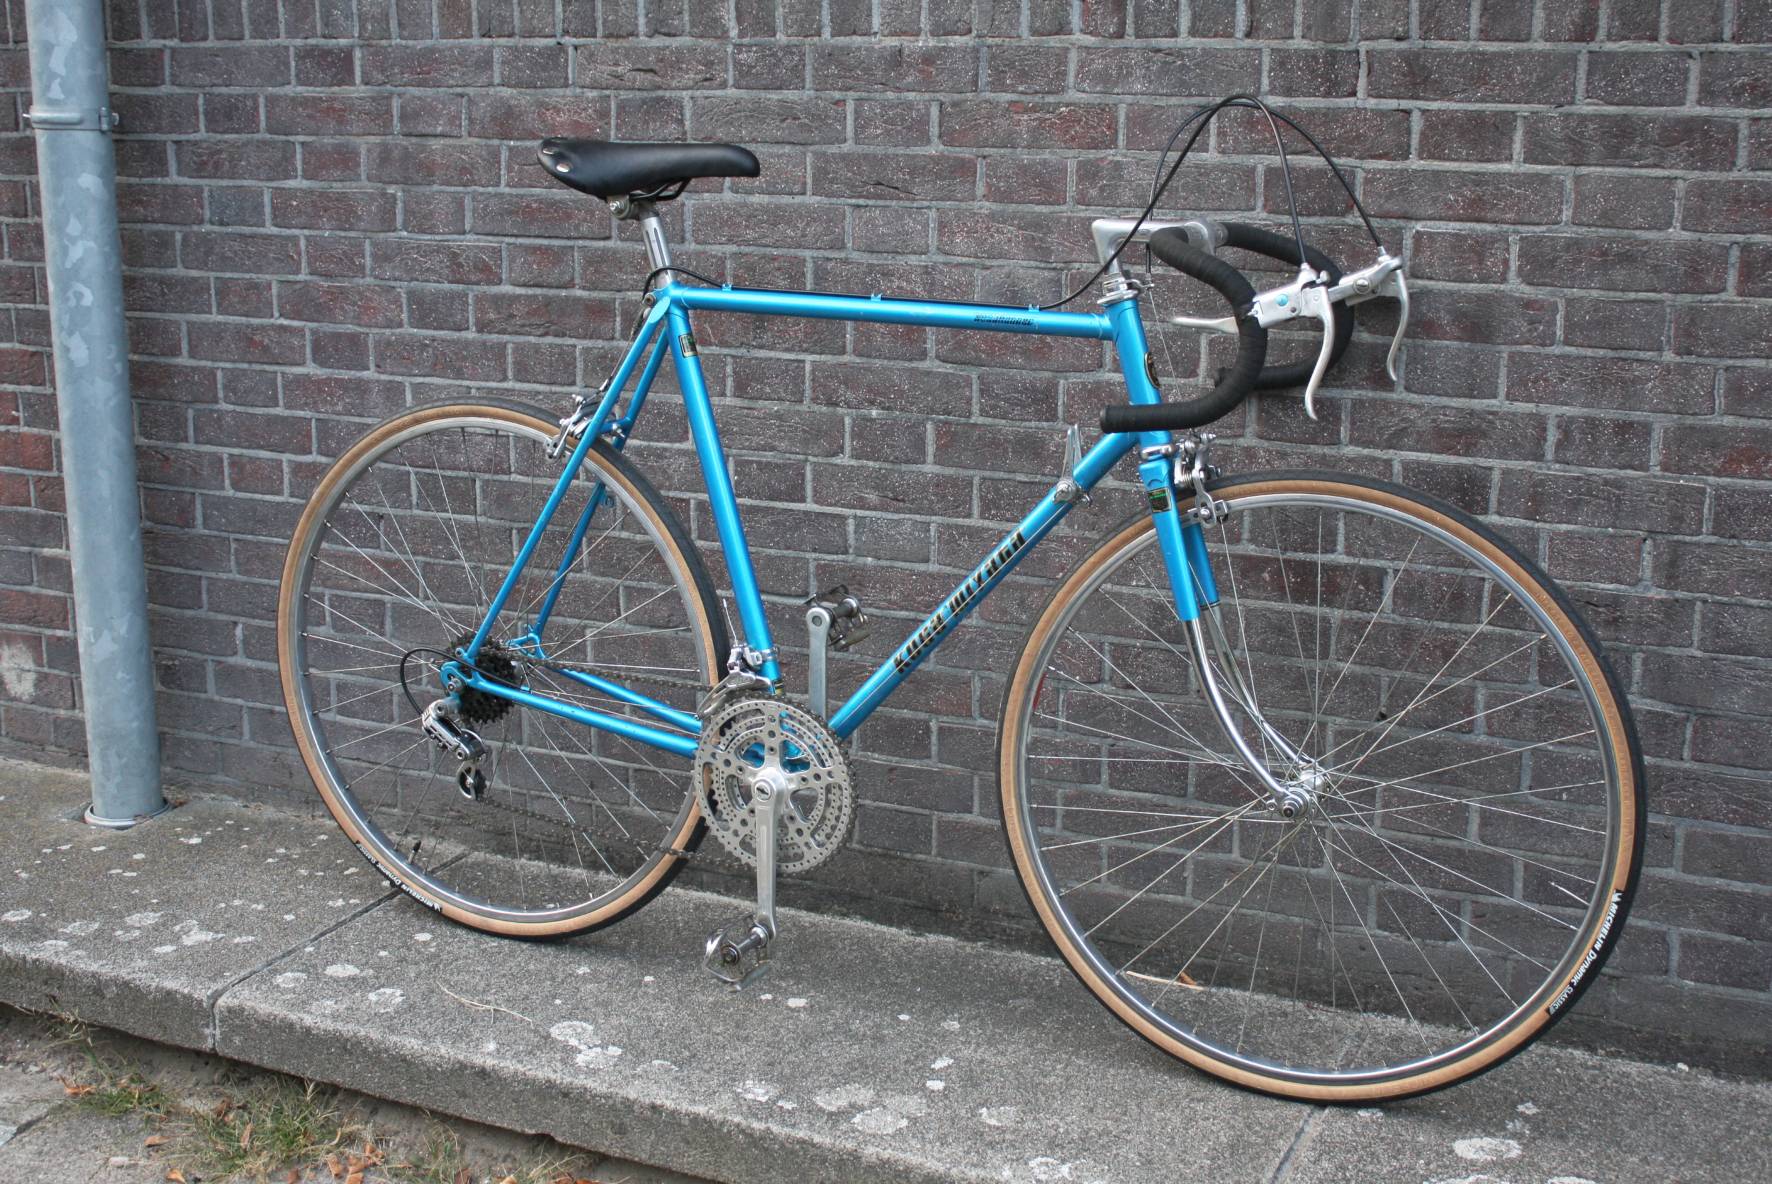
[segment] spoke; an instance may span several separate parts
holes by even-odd
[[[1076,846],[1117,841],[1140,836],[1166,832],[1193,825],[1194,821],[1211,821],[1223,815],[1192,816],[1193,821],[1167,824],[1104,836],[1094,836],[1055,844],[1043,845],[1041,849],[1045,851],[1052,851]]]
[[[460,519],[454,512],[447,488],[449,478],[442,465],[437,443],[433,440],[431,450],[432,459],[437,465],[437,486],[443,500],[445,517],[438,524],[449,536],[455,547],[469,584],[477,596],[479,614],[483,620],[490,608],[491,598],[483,579],[470,564],[459,528]],[[473,519],[482,562],[490,561],[490,553],[484,546],[480,516],[477,512]],[[415,495],[424,496],[431,509],[436,511],[436,502],[424,491],[423,472],[414,474]],[[466,427],[458,426],[464,469],[469,462]]]
[[[1102,593],[1136,624],[1145,630],[1152,637],[1187,664],[1189,669],[1196,669],[1196,663],[1190,653],[1180,650],[1133,613],[1109,591]],[[1241,694],[1240,678],[1235,685],[1224,685],[1222,689],[1230,699],[1251,714],[1258,714],[1246,697]],[[1205,748],[1204,743],[1190,735],[1189,739]],[[1240,761],[1236,767],[1242,767]]]
[[[1185,814],[1174,812],[1153,810],[1149,811],[1063,804],[1053,804],[1038,803],[1030,805],[1031,809],[1039,809],[1133,815],[1145,817],[1167,817],[1197,820],[1207,820],[1222,817],[1222,814],[1209,815],[1199,814]],[[1245,817],[1242,822],[1254,822],[1284,823],[1289,820]]]
[[[360,574],[338,565],[317,554],[316,561],[364,584],[385,596],[404,601],[422,612],[428,613],[448,630],[454,630],[459,627],[444,615],[440,607],[426,604],[410,591],[385,568],[344,533],[342,527],[334,526],[332,530],[333,535],[369,563],[393,585],[393,591]]]
[[[366,734],[341,743],[327,750],[329,753],[336,754],[344,749],[403,727],[410,727],[420,723],[422,717],[417,716],[386,726]]]
[[[1549,967],[1531,957],[1476,923],[1462,918],[1431,898],[1408,871],[1392,856],[1410,883],[1404,884],[1363,859],[1350,849],[1337,845],[1332,847],[1382,880],[1400,889],[1410,889],[1426,904],[1435,910],[1453,936],[1467,952],[1512,1007],[1518,1004],[1459,932],[1456,924],[1461,924],[1547,971]],[[1338,835],[1339,829],[1332,828]]]
[[[561,562],[555,576],[541,589],[523,605],[518,614],[524,616],[556,588],[560,586],[573,567],[598,546],[617,528],[618,521],[613,518],[610,525],[593,541],[587,547],[581,539],[578,555],[573,557],[569,563],[563,551]],[[595,497],[595,489],[587,498],[587,505],[590,497]]]
[[[1377,816],[1415,810],[1440,808],[1447,804],[1467,805],[1476,804],[1481,808],[1493,809],[1503,813],[1512,813],[1502,808],[1481,806],[1482,802],[1495,799],[1556,792],[1564,789],[1585,788],[1607,784],[1603,779],[1586,781],[1541,788],[1535,787],[1478,795],[1466,798],[1447,798],[1442,801],[1417,802],[1393,806],[1367,808],[1354,806],[1348,799],[1340,799],[1361,812],[1362,816],[1369,819]],[[1538,819],[1534,816],[1520,815],[1538,821],[1552,821],[1547,819]]]
[[[1199,843],[1127,901],[1122,904],[1089,931],[1093,931],[1146,892],[1160,879],[1189,859],[1245,812],[1253,807],[1255,803],[1249,803],[1216,820],[1201,823],[1145,851],[1099,873],[1060,892],[1060,896],[1067,895],[1118,871],[1152,854],[1165,850],[1202,829],[1211,828],[1211,832]]]
[[[1328,708],[1341,684],[1375,625],[1390,603],[1397,587],[1408,570],[1421,541],[1418,536],[1413,542],[1401,568],[1392,576],[1388,587],[1378,606],[1374,609],[1360,637],[1332,683],[1318,710],[1317,718],[1300,742],[1299,748],[1302,752],[1307,749],[1318,722],[1327,714]],[[1345,616],[1346,600],[1344,595],[1340,614]],[[1354,582],[1350,580],[1348,594],[1352,592]]]
[[[381,670],[398,670],[401,664],[397,662],[363,666],[328,669],[319,669],[311,671],[311,675],[324,676],[332,676],[346,674],[355,674]]]
[[[1453,690],[1493,668],[1538,645],[1545,638],[1537,637],[1499,657],[1455,682],[1444,687],[1410,707],[1419,706]],[[1375,721],[1323,753],[1318,759],[1319,763],[1326,761],[1343,749],[1370,734],[1377,725]]]
[[[635,794],[631,787],[623,782],[602,760],[588,749],[578,737],[569,731],[568,736],[579,750],[602,770],[638,805],[656,820],[661,821],[646,803]],[[624,826],[623,833],[627,833]]]
[[[1060,725],[1107,737],[1185,758],[1189,763],[1200,763],[1230,767],[1229,762],[1221,758],[1216,758],[1208,754],[1194,752],[1123,734],[1078,721],[1064,719],[1045,712],[1037,712],[1036,718]],[[1103,757],[1091,759],[1111,759]],[[1165,763],[1178,763],[1173,760]]]
[[[1436,776],[1440,774],[1506,756],[1512,756],[1594,734],[1592,728],[1577,733],[1516,748],[1501,749],[1488,754],[1404,778],[1380,781],[1350,773],[1340,774],[1341,779],[1350,779],[1370,782],[1365,788],[1354,792],[1395,787],[1429,796],[1445,797],[1408,785],[1411,780]]]
[[[1400,712],[1386,722],[1386,726],[1372,742],[1363,754],[1352,763],[1350,769],[1357,768],[1369,757],[1406,716],[1421,702],[1424,695],[1457,660],[1468,646],[1487,628],[1488,624],[1507,602],[1499,599],[1496,606],[1461,643],[1429,680],[1425,683],[1412,701]],[[1382,698],[1378,711],[1382,714]]]
[[[1466,1027],[1476,1030],[1477,1026],[1471,1019],[1459,1000],[1446,983],[1441,975],[1388,896],[1380,897],[1391,913],[1398,926],[1404,933],[1428,970],[1459,1014]]]
[[[1072,682],[1082,689],[1119,705],[1129,714],[1185,742],[1195,745],[1196,750],[1172,749],[1177,752],[1190,752],[1190,759],[1203,763],[1221,765],[1228,768],[1241,768],[1227,757],[1212,752],[1190,731],[1184,728],[1171,728],[1131,706],[1132,701],[1120,696],[1115,696],[1076,679],[1066,671],[1055,671],[1059,676]],[[1067,720],[1042,712],[1040,718],[1065,723],[1069,726],[1091,729],[1093,725]],[[1105,729],[1093,728],[1103,734],[1117,735]],[[1131,740],[1130,736],[1118,738]]]
[[[1403,1008],[1405,1014],[1411,1022],[1415,1022],[1415,1018],[1380,949],[1378,941],[1371,932],[1359,907],[1354,900],[1331,857],[1326,861],[1328,868],[1336,882],[1361,928],[1373,953]],[[1424,1045],[1431,1049],[1425,1033],[1419,1033]],[[1331,823],[1332,831],[1335,824]]]
[[[1123,973],[1200,911],[1232,887],[1259,864],[1252,861],[1206,898],[1198,902],[1179,919],[1140,950],[1118,968],[1118,973]],[[1187,969],[1241,902],[1266,873],[1264,869],[1218,922],[1173,976],[1173,981],[1180,981]],[[1267,865],[1268,870],[1276,863],[1278,850],[1296,838],[1303,828],[1296,825],[1274,842],[1264,854],[1272,856]],[[1153,1007],[1170,988],[1166,987],[1150,1002]]]
[[[396,648],[383,649],[359,644],[326,634],[319,634],[304,628],[302,635],[306,639],[325,644],[333,644],[380,656],[388,656],[398,658],[403,658],[404,654]],[[323,608],[327,607],[324,602],[317,599],[310,592],[305,595]],[[387,663],[387,667],[397,667],[399,662]],[[341,618],[345,614],[337,613]],[[354,620],[350,623],[356,624]]]
[[[1586,880],[1578,874],[1485,842],[1417,819],[1412,819],[1411,824],[1451,839],[1461,846],[1473,845],[1528,865],[1590,885],[1596,884],[1598,880]],[[1326,810],[1324,815],[1337,821],[1348,820],[1358,822],[1364,830],[1376,831],[1369,821],[1371,814],[1356,808],[1342,813],[1332,813]],[[1518,815],[1530,820],[1555,824],[1553,820],[1536,818],[1526,815]],[[1504,813],[1513,812],[1492,808]]]
[[[572,840],[579,867],[587,889],[593,891],[588,872],[584,865],[578,837],[581,832],[585,834],[586,839],[590,841],[590,836],[583,826],[577,822],[576,818],[545,777],[535,765],[525,749],[519,746],[516,751],[535,776],[540,784],[564,815],[568,824],[566,828]],[[591,842],[592,851],[608,872],[619,880],[620,876],[595,843]],[[562,758],[562,762],[582,783],[584,779],[564,756],[549,737],[549,745]],[[544,737],[548,737],[546,728],[540,729]],[[593,798],[600,803],[593,791]],[[589,791],[588,782],[584,783]],[[608,813],[606,805],[604,812]]]
[[[419,582],[420,590],[431,600],[440,600],[429,586],[401,524],[398,514],[388,498],[378,471],[375,476],[377,489],[381,495],[382,505],[400,538],[401,543],[405,550],[404,561]],[[365,521],[375,525],[361,505],[353,499],[353,504]],[[376,526],[378,536],[385,544],[386,538],[380,527]]]
[[[1552,923],[1574,932],[1578,931],[1578,927],[1550,914],[1535,906],[1505,891],[1493,887],[1465,873],[1441,863],[1414,849],[1391,840],[1378,831],[1362,827],[1362,831],[1393,852],[1401,852],[1433,867],[1479,888],[1485,895],[1517,905]],[[1336,821],[1331,819],[1331,829],[1337,829]]]

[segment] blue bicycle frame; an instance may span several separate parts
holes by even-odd
[[[461,685],[687,757],[697,749],[697,717],[609,679],[585,672],[559,671],[563,676],[654,717],[662,727],[572,704],[483,677],[472,665],[597,438],[608,435],[617,449],[625,445],[667,350],[675,368],[748,650],[765,656],[757,673],[778,682],[780,671],[689,317],[696,310],[1091,339],[1112,342],[1131,404],[1154,404],[1162,398],[1147,368],[1147,343],[1134,289],[1104,304],[1103,312],[1066,312],[992,305],[720,287],[698,287],[669,283],[654,292],[639,330],[579,435],[570,458],[460,662],[445,665],[445,676]],[[994,589],[1024,555],[1064,518],[1076,498],[1059,499],[1057,483],[826,722],[838,737],[848,737]],[[1181,620],[1191,623],[1217,597],[1200,526],[1184,519],[1172,489],[1172,464],[1165,456],[1143,460],[1138,469],[1152,509],[1159,544]],[[1080,457],[1069,477],[1086,494],[1131,450],[1169,444],[1169,432],[1107,435]],[[542,655],[541,637],[554,601],[605,492],[597,487],[569,537],[560,565],[527,633],[513,642]],[[623,413],[616,415],[622,394],[638,371],[639,377]]]

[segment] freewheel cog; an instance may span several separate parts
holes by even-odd
[[[494,642],[489,642],[480,649],[474,667],[489,680],[508,685],[518,685],[521,681],[521,672],[514,652]],[[479,690],[468,688],[460,692],[460,716],[474,724],[488,724],[496,721],[508,713],[512,705],[510,700]],[[472,635],[468,634],[457,640],[451,649],[460,650],[471,644]]]
[[[753,791],[760,784],[786,793],[778,821],[776,866],[779,873],[798,873],[816,868],[831,858],[846,840],[855,812],[851,776],[837,737],[817,717],[779,698],[752,695],[720,706],[704,723],[696,755],[696,775],[709,828],[724,848],[750,867],[757,865],[755,816],[750,807]]]

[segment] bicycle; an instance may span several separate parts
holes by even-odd
[[[1123,1022],[1163,1051],[1239,1085],[1294,1098],[1362,1103],[1438,1089],[1496,1065],[1545,1031],[1597,977],[1633,895],[1645,827],[1641,759],[1624,695],[1575,605],[1529,558],[1463,511],[1385,481],[1327,472],[1218,473],[1205,427],[1259,389],[1306,383],[1306,407],[1351,333],[1351,306],[1384,296],[1402,303],[1389,368],[1407,325],[1407,284],[1393,255],[1346,274],[1303,239],[1238,224],[1150,219],[1186,146],[1138,219],[1097,219],[1099,311],[737,288],[674,268],[656,210],[696,179],[758,175],[756,157],[735,145],[631,145],[550,138],[540,148],[544,168],[639,226],[652,264],[634,337],[608,379],[560,419],[504,398],[455,401],[396,413],[351,445],[320,481],[294,530],[278,601],[283,690],[299,750],[332,816],[380,873],[426,907],[488,933],[550,938],[596,930],[641,908],[681,870],[707,832],[756,874],[756,908],[707,941],[707,968],[736,986],[764,967],[776,935],[775,878],[820,866],[846,841],[855,807],[843,742],[1121,461],[1132,455],[1146,504],[1060,580],[1032,624],[1005,686],[995,764],[1011,861],[1036,914],[1072,971]],[[873,625],[859,599],[841,588],[808,600],[808,696],[788,698],[690,322],[702,310],[1082,338],[1111,344],[1128,392],[1088,451],[1072,426],[1059,479],[842,705],[826,712],[825,654],[851,648]],[[1142,286],[1117,261],[1131,243],[1224,298],[1230,315],[1174,322],[1236,336],[1236,361],[1203,397],[1165,403],[1139,311]],[[685,527],[624,452],[667,354],[675,371],[739,619],[733,627]],[[1267,327],[1314,319],[1323,332],[1315,362],[1267,366]],[[1248,249],[1299,267],[1293,281],[1259,293],[1216,250]]]

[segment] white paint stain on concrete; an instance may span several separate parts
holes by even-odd
[[[983,1124],[997,1128],[1005,1128],[1017,1125],[1020,1121],[1020,1114],[1015,1106],[1006,1105],[1004,1106],[987,1106],[979,1108],[978,1117]]]
[[[143,911],[132,914],[124,918],[125,924],[134,928],[144,928],[152,926],[162,919],[164,913]]]
[[[29,919],[33,914],[31,910],[22,908],[17,908],[0,915],[0,920],[9,923],[18,923]]]
[[[376,989],[368,994],[368,1001],[371,1009],[380,1013],[389,1013],[403,1006],[406,998],[402,989],[393,987]]]
[[[341,979],[355,977],[363,973],[358,967],[347,963],[336,963],[327,966],[323,972],[327,977]]]
[[[173,931],[179,935],[179,944],[187,947],[210,943],[226,935],[204,930],[196,920],[187,920],[176,924]]]
[[[1460,1158],[1474,1162],[1485,1163],[1518,1158],[1523,1150],[1517,1140],[1489,1137],[1473,1137],[1454,1141],[1453,1150]]]
[[[883,1136],[895,1133],[908,1125],[908,1119],[885,1108],[875,1108],[862,1111],[850,1120],[852,1125],[870,1135]]]
[[[276,976],[273,981],[277,987],[287,990],[296,988],[306,981],[308,977],[304,972],[285,972]]]
[[[582,1068],[602,1070],[613,1067],[623,1051],[619,1046],[599,1044],[594,1026],[584,1021],[569,1020],[557,1023],[549,1029],[550,1036],[576,1050],[575,1063]]]
[[[874,1101],[875,1092],[872,1088],[858,1084],[848,1084],[821,1092],[814,1097],[814,1103],[821,1109],[831,1113],[868,1106]]]
[[[771,1100],[777,1092],[777,1087],[772,1083],[752,1079],[748,1079],[739,1086],[737,1091],[739,1095],[747,1100],[755,1102],[766,1102]]]

